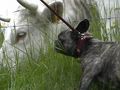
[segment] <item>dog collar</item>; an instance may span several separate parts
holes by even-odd
[[[77,44],[76,47],[76,52],[77,56],[80,56],[88,41],[93,37],[90,33],[86,32],[82,34],[81,33],[80,37],[76,43]]]

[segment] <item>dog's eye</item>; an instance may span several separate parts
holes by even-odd
[[[72,32],[71,33],[71,38],[75,40],[77,40],[79,36],[78,32],[74,31]]]
[[[21,33],[17,33],[16,40],[16,42],[19,42],[20,40],[24,40],[24,39],[26,36],[26,32],[19,32]]]

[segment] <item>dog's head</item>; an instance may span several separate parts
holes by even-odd
[[[84,47],[85,45],[83,44],[86,44],[86,40],[89,40],[91,36],[87,33],[87,31],[89,27],[89,22],[86,18],[85,20],[81,21],[78,25],[74,31],[66,30],[61,32],[58,36],[58,40],[55,41],[55,50],[58,52],[66,55],[75,57],[79,55],[77,54],[80,53]]]

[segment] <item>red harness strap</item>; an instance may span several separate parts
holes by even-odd
[[[81,50],[85,47],[85,43],[86,44],[88,40],[92,38],[92,35],[90,33],[86,32],[82,34],[81,35],[80,39],[78,39],[76,48],[77,56],[80,56],[81,52]]]

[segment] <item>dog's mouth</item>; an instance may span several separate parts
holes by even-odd
[[[77,57],[75,51],[74,53],[74,48],[68,49],[65,48],[65,47],[60,40],[56,40],[55,43],[55,48],[56,52],[63,54],[68,56]]]
[[[65,54],[65,50],[63,45],[60,40],[56,40],[55,43],[55,49],[58,53]]]

